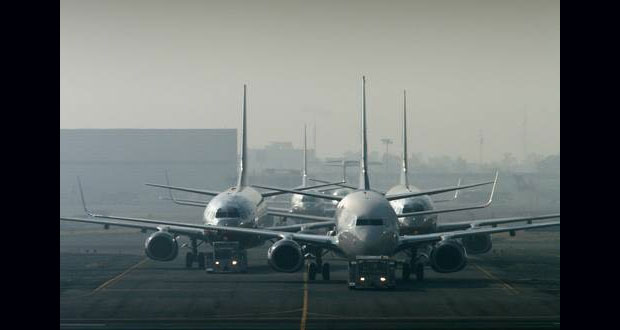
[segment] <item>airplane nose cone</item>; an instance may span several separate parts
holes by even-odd
[[[398,238],[396,237],[395,233],[386,231],[382,228],[359,228],[357,231],[356,247],[360,255],[391,255]]]

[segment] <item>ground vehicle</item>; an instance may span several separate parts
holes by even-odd
[[[206,271],[211,273],[212,272],[247,272],[247,250],[240,249],[239,242],[234,241],[217,241],[213,243],[213,251],[206,254]]]
[[[396,261],[386,256],[357,256],[355,260],[349,261],[349,289],[368,288],[394,288],[396,283],[395,278]]]

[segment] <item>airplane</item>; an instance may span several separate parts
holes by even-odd
[[[491,205],[492,200],[498,177],[497,171],[494,181],[489,183],[493,183],[489,199],[486,203],[480,205],[436,210],[435,203],[439,202],[450,201],[451,200],[442,200],[434,201],[429,195],[425,195],[389,201],[399,218],[399,225],[401,234],[420,234],[441,231],[441,224],[437,224],[437,214],[441,213],[452,212],[485,208]],[[408,192],[418,192],[422,190],[409,183],[408,177],[407,140],[407,99],[406,90],[403,90],[403,97],[402,145],[402,164],[399,184],[392,187],[384,194],[388,196],[396,195]],[[457,198],[459,190],[456,190],[453,200]],[[460,186],[460,179],[456,186]],[[407,213],[407,217],[402,215]]]
[[[324,252],[330,251],[339,256],[350,261],[360,256],[383,256],[392,257],[402,251],[408,250],[421,257],[415,259],[429,265],[436,271],[442,273],[456,272],[464,268],[467,262],[467,257],[464,246],[473,242],[490,242],[490,234],[523,230],[559,226],[559,220],[533,224],[530,221],[560,217],[560,213],[526,217],[479,220],[456,224],[453,231],[413,235],[399,235],[398,216],[389,201],[419,196],[438,194],[465,188],[469,186],[439,188],[414,192],[406,192],[387,196],[371,189],[368,170],[367,154],[366,105],[366,80],[363,76],[362,83],[360,178],[359,186],[357,190],[343,197],[305,191],[255,185],[255,187],[277,191],[303,194],[313,197],[339,201],[333,218],[297,214],[291,215],[303,219],[319,221],[309,225],[333,224],[334,228],[329,235],[310,234],[302,232],[289,232],[275,229],[271,230],[255,228],[229,227],[218,225],[193,225],[167,221],[143,219],[124,219],[128,221],[115,225],[146,229],[160,228],[180,228],[189,232],[200,233],[234,234],[278,240],[267,250],[268,262],[274,270],[282,272],[295,272],[301,269],[306,259],[315,259],[307,264],[308,278],[313,281],[319,272],[326,281],[330,278],[330,264],[321,260]],[[526,221],[530,223],[497,228],[497,224],[516,222]],[[89,220],[96,223],[105,224],[102,220]]]
[[[175,202],[183,205],[200,206],[204,207],[203,218],[204,223],[210,225],[247,228],[259,228],[258,222],[268,214],[265,198],[281,194],[283,192],[259,192],[247,183],[247,141],[246,118],[246,96],[247,88],[244,84],[243,95],[241,145],[237,184],[222,192],[172,186],[146,183],[150,186],[160,187],[168,189],[171,197]],[[205,242],[209,243],[226,240],[231,241],[238,241],[241,249],[246,249],[261,245],[267,240],[256,236],[240,235],[233,233],[202,233],[188,232],[179,228],[149,228],[157,231],[145,241],[145,252],[147,256],[156,261],[169,261],[176,258],[178,253],[177,236],[186,236],[190,239],[191,251],[186,253],[186,267],[191,268],[195,261],[200,269],[205,267],[205,254],[198,251],[199,245]],[[173,197],[171,190],[177,190],[213,196],[207,203],[199,201],[185,200],[178,200]],[[141,220],[136,218],[117,217],[98,214],[91,212],[86,206],[80,180],[78,182],[83,207],[86,214],[93,218],[105,218],[115,220]],[[278,227],[278,230],[297,231],[301,229],[302,225]],[[61,220],[68,221],[98,223],[91,220],[87,221],[74,218],[61,218]],[[328,186],[332,184],[315,185],[298,188],[302,190]],[[106,228],[116,223],[102,222]],[[302,226],[311,228],[306,224]],[[323,224],[316,227],[326,226]]]
[[[275,215],[280,215],[284,222],[288,217],[288,213],[297,213],[322,216],[325,215],[325,208],[327,205],[320,199],[306,195],[292,194],[290,201],[290,209],[283,208],[269,207],[270,214]],[[306,125],[304,125],[303,159],[302,166],[302,180],[301,185],[293,189],[301,189],[308,188],[307,157],[307,146]],[[324,184],[336,184],[320,180],[316,180],[321,182]],[[346,181],[342,181],[343,184]]]

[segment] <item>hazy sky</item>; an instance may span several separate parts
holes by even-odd
[[[559,153],[560,144],[560,2],[552,0],[517,1],[232,1],[60,1],[60,128],[239,128],[243,84],[248,83],[249,147],[256,148],[274,141],[292,141],[296,146],[301,144],[303,123],[317,124],[318,156],[331,156],[359,149],[359,116],[362,74],[367,76],[369,146],[370,150],[385,150],[379,139],[387,137],[395,139],[390,151],[399,149],[403,89],[407,89],[410,151],[433,155],[461,156],[471,161],[478,161],[478,132],[484,132],[484,160],[499,160],[506,151],[521,158],[523,151],[523,118],[527,111],[527,151],[545,154]]]

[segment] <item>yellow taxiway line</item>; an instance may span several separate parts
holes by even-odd
[[[495,276],[491,273],[480,266],[476,264],[472,264],[490,279],[495,280],[501,283],[505,289],[514,295],[518,295],[519,291],[512,286],[501,279]]]
[[[300,330],[304,330],[306,329],[306,325],[308,313],[308,274],[306,270],[304,273],[304,295],[303,300],[302,315],[301,319]]]
[[[91,294],[95,294],[96,293],[115,282],[119,280],[123,277],[125,276],[138,267],[145,263],[148,259],[149,258],[145,258],[122,273],[111,279],[107,281],[92,291]]]

